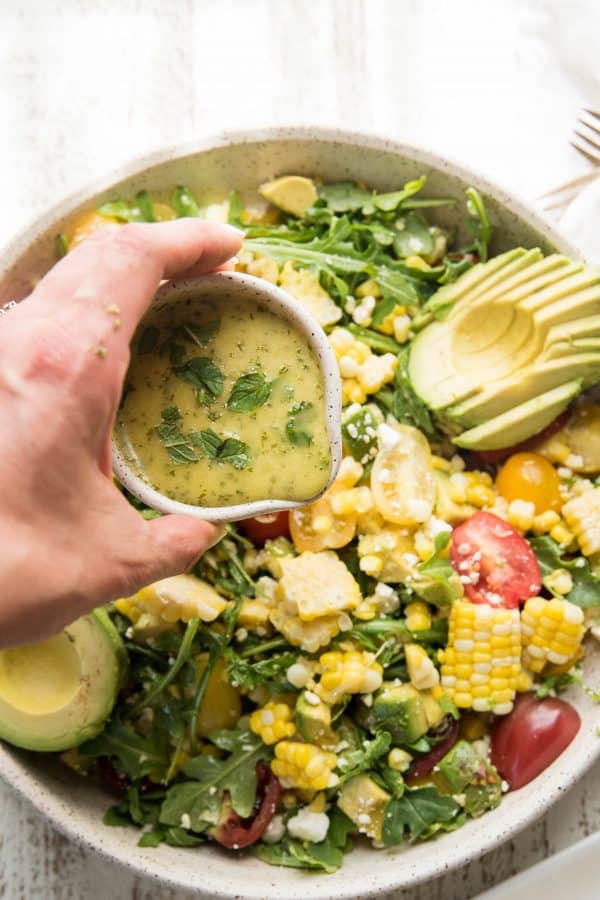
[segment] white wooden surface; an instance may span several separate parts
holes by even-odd
[[[91,178],[133,156],[172,143],[229,128],[268,124],[326,124],[368,130],[431,146],[491,175],[531,201],[548,189],[588,169],[567,144],[567,135],[579,103],[586,99],[598,102],[600,88],[596,63],[598,24],[594,0],[425,0],[0,0],[0,244],[42,209]],[[183,896],[116,869],[64,840],[5,788],[0,786],[0,899],[185,900]],[[600,827],[600,765],[539,823],[517,839],[467,867],[419,889],[395,895],[399,900],[464,900]]]

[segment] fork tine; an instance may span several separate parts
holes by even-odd
[[[585,130],[590,132],[595,137],[600,137],[600,117],[597,119],[587,115],[581,114],[576,122]]]
[[[584,107],[583,106],[582,111],[588,114],[592,117],[598,120],[599,124],[600,122],[600,111],[592,109],[591,107]]]
[[[591,171],[567,182],[541,195],[538,199],[541,200],[549,200],[560,197],[560,195],[572,193],[589,182],[592,181],[598,177],[598,173],[595,171]]]

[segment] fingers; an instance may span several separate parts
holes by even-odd
[[[241,245],[241,232],[231,226],[185,218],[163,223],[126,225],[118,229],[105,229],[94,234],[58,263],[39,284],[29,299],[40,315],[58,316],[64,321],[73,323],[82,339],[92,345],[128,345],[139,321],[147,309],[163,278],[190,271],[197,273],[211,271],[235,255]]]
[[[220,540],[224,533],[224,528],[187,515],[168,515],[145,523],[146,536],[147,540],[144,544],[144,559],[136,553],[135,569],[139,571],[141,579],[138,588],[161,579],[186,572],[195,564],[202,554]]]

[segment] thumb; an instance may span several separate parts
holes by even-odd
[[[216,544],[225,535],[225,527],[221,525],[214,525],[191,516],[172,514],[145,522],[147,537],[146,550],[147,556],[143,563],[146,579],[146,584],[164,578],[186,572],[193,566],[204,552]]]

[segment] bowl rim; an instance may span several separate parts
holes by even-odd
[[[155,489],[138,475],[129,464],[114,438],[112,442],[112,458],[113,472],[124,487],[138,499],[157,511],[167,514],[185,514],[201,518],[212,523],[224,523],[296,509],[316,500],[330,487],[339,470],[342,453],[341,424],[341,383],[334,352],[317,320],[291,295],[281,288],[267,281],[248,274],[231,271],[218,271],[190,278],[172,279],[160,287],[146,315],[157,305],[165,305],[185,299],[190,292],[212,289],[217,295],[240,289],[240,294],[252,295],[275,315],[291,324],[306,340],[318,363],[323,383],[327,434],[331,453],[328,479],[321,492],[305,500],[266,499],[219,507],[206,507],[177,501]]]
[[[102,176],[88,181],[51,206],[45,213],[35,215],[0,250],[0,280],[29,246],[57,220],[65,216],[89,198],[138,173],[174,159],[225,148],[232,144],[269,143],[288,140],[310,143],[337,143],[401,156],[446,172],[490,195],[503,206],[515,213],[540,236],[567,254],[582,258],[581,252],[552,225],[511,191],[488,177],[477,173],[461,162],[427,147],[389,138],[371,131],[356,131],[334,127],[291,125],[250,127],[223,131],[197,139],[178,143],[133,158]],[[320,879],[320,891],[294,892],[291,886],[285,900],[307,896],[313,900],[335,896],[339,900],[376,897],[384,892],[414,886],[463,866],[519,833],[545,813],[600,757],[600,742],[589,741],[576,749],[576,764],[564,772],[559,758],[553,765],[561,776],[543,796],[536,795],[536,801],[516,824],[511,824],[500,832],[488,833],[467,850],[458,848],[458,842],[448,842],[449,852],[443,864],[438,863],[435,870],[415,867],[403,872],[401,880],[371,872],[374,879],[371,886],[357,893],[353,884],[328,888],[326,879]],[[172,887],[194,890],[188,879],[176,875],[164,865],[150,863],[148,857],[142,862],[132,856],[128,845],[119,841],[118,834],[106,844],[91,834],[88,826],[75,810],[68,816],[57,795],[40,784],[0,745],[0,778],[70,840],[131,871]],[[196,889],[199,896],[230,900],[238,895],[232,890],[211,885],[209,894],[201,887]],[[275,889],[273,896],[284,897]]]

